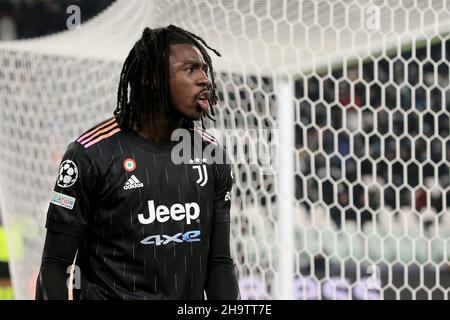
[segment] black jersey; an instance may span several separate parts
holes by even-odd
[[[202,299],[205,286],[209,250],[215,245],[210,241],[211,229],[215,224],[219,228],[230,222],[230,191],[233,179],[229,164],[216,163],[205,157],[193,157],[186,163],[176,164],[171,161],[171,151],[177,143],[173,141],[161,144],[152,143],[135,132],[123,132],[113,117],[89,130],[69,146],[62,160],[48,213],[46,226],[49,230],[82,237],[78,251],[76,264],[81,272],[81,299]],[[200,129],[190,125],[190,136],[201,135],[202,147],[209,146],[220,149],[215,140]]]

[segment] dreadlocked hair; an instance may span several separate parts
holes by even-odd
[[[210,82],[209,89],[211,93],[209,100],[211,115],[215,116],[214,107],[217,102],[216,87],[213,70],[212,61],[205,47],[220,56],[219,52],[208,46],[202,38],[188,31],[173,25],[167,27],[155,29],[145,28],[140,39],[135,44],[124,62],[120,77],[117,96],[117,105],[114,114],[121,129],[127,131],[132,131],[135,125],[141,127],[141,117],[154,114],[162,111],[169,112],[170,106],[169,65],[170,45],[187,43],[192,44],[200,51],[209,69],[210,75]],[[208,117],[214,121],[214,118],[207,114]],[[203,116],[202,125],[204,129]]]

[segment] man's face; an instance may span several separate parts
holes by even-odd
[[[176,44],[171,46],[169,62],[170,82],[170,97],[172,106],[183,116],[191,120],[199,120],[202,115],[208,110],[210,94],[208,87],[210,83],[207,73],[207,66],[200,51],[193,44]]]

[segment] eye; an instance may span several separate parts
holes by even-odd
[[[194,70],[195,69],[191,67],[187,69],[186,68],[187,73],[192,73]]]

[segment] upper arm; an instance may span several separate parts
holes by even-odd
[[[216,164],[216,174],[215,197],[215,218],[216,222],[230,222],[231,195],[231,191],[233,184],[233,176],[230,164]]]
[[[214,213],[211,238],[211,251],[210,258],[212,263],[221,263],[225,262],[228,263],[231,261],[230,246],[230,213],[231,201],[230,194],[233,182],[231,171],[231,167],[227,164],[216,165],[215,201],[214,199]]]
[[[70,145],[63,157],[58,171],[54,189],[52,193],[47,215],[47,220],[46,225],[47,229],[66,234],[76,236],[82,235],[87,225],[90,213],[93,209],[93,196],[97,182],[98,171],[95,162],[89,158],[82,146],[75,142]]]

